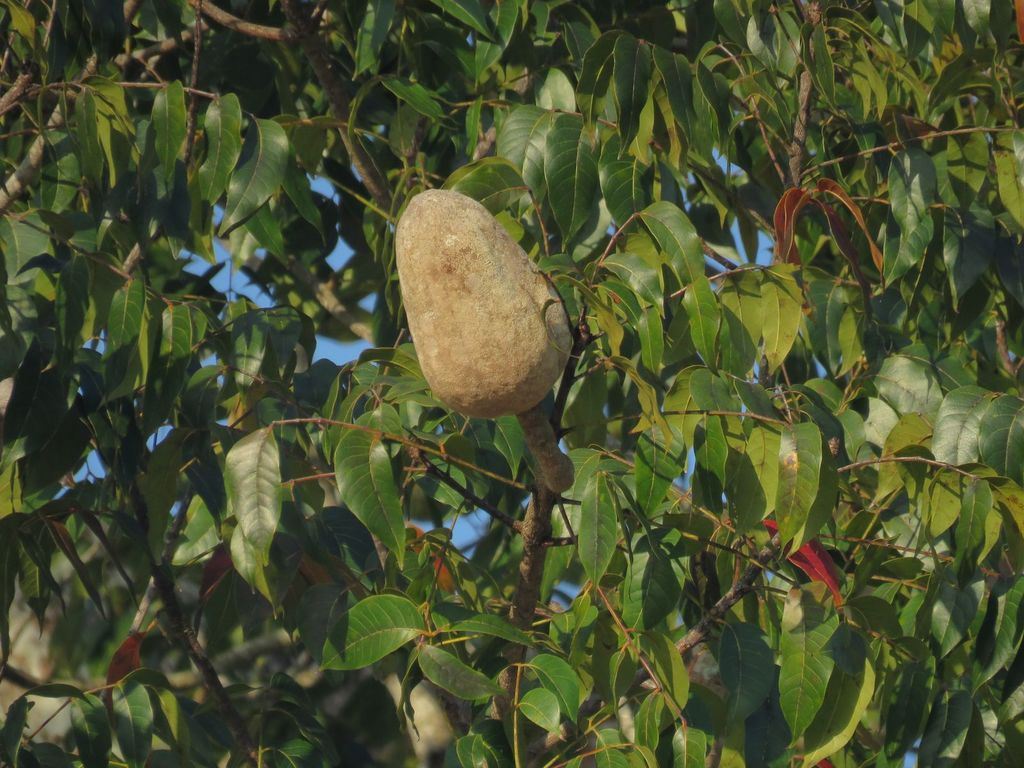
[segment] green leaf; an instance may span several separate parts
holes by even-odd
[[[826,620],[822,604],[808,591],[793,587],[788,594],[783,613],[781,640],[781,667],[779,681],[780,704],[794,740],[800,737],[812,722],[824,701],[826,688],[834,666],[834,661],[825,649],[838,623],[838,618],[833,615]]]
[[[445,115],[434,94],[418,83],[408,82],[396,77],[389,77],[382,80],[382,84],[398,98],[400,102],[408,104],[412,109],[431,120],[440,121],[444,119]]]
[[[480,634],[500,638],[519,645],[530,646],[534,644],[529,635],[513,626],[506,620],[498,616],[486,614],[482,614],[477,616],[459,621],[445,628],[446,631],[471,634]]]
[[[623,149],[626,149],[637,135],[640,121],[640,114],[647,100],[650,85],[651,65],[650,47],[625,32],[616,38],[612,54],[615,103],[618,121],[618,129]]]
[[[981,461],[988,465],[999,474],[1011,478],[1020,484],[1024,482],[1024,400],[1010,395],[1000,395],[993,400],[983,414],[978,430]]]
[[[256,569],[241,575],[250,576],[269,564],[271,543],[277,530],[283,497],[281,478],[279,449],[272,428],[268,427],[251,433],[232,446],[225,458],[225,484],[229,514],[237,519],[236,535],[242,535],[246,552],[251,552],[255,559]],[[232,540],[232,554],[239,550]],[[241,567],[236,558],[236,566]]]
[[[874,693],[875,685],[875,672],[868,657],[864,657],[862,673],[851,675],[837,669],[830,679],[822,707],[806,732],[804,738],[804,756],[802,764],[804,768],[817,765],[820,761],[836,753],[850,741]]]
[[[1000,201],[1005,209],[1006,215],[1000,217],[1018,234],[1024,232],[1024,130],[998,134],[995,139],[993,151],[995,163],[996,178]]]
[[[886,236],[884,252],[884,277],[887,282],[896,280],[921,261],[932,237],[934,227],[929,207],[935,201],[937,184],[935,168],[930,156],[918,147],[912,147],[897,154],[890,166],[889,177],[890,215],[898,230],[898,235],[891,232]]]
[[[219,234],[224,237],[233,229],[243,223],[279,189],[283,181],[289,154],[289,140],[283,128],[272,120],[254,119],[248,128],[240,157],[229,182],[224,217],[220,225]]]
[[[152,109],[152,120],[155,133],[155,147],[165,178],[170,181],[174,175],[175,164],[186,137],[186,111],[183,86],[180,80],[173,80],[164,88],[157,92]]]
[[[835,103],[835,68],[828,44],[826,33],[826,24],[814,24],[810,35],[811,57],[813,64],[811,70],[814,84],[818,92],[831,104]]]
[[[997,617],[995,621],[995,636],[992,654],[975,683],[980,686],[1000,671],[1008,667],[1021,644],[1024,633],[1024,614],[1021,609],[1024,605],[1024,579],[1017,578],[1005,593],[997,597]]]
[[[400,569],[404,561],[405,547],[405,526],[401,498],[394,477],[387,449],[377,436],[351,428],[342,434],[334,453],[334,465],[339,494],[342,500],[366,528],[377,537],[395,556]]]
[[[617,225],[621,227],[634,213],[643,209],[649,199],[645,178],[646,170],[635,158],[629,157],[617,159],[618,152],[609,151],[607,142],[602,152],[599,168],[600,187],[609,211]]]
[[[960,577],[961,583],[966,583],[975,570],[978,554],[985,540],[985,527],[988,518],[993,509],[993,495],[988,482],[981,480],[973,480],[967,484],[961,502],[961,510],[954,537],[956,555],[954,565]]]
[[[544,155],[544,174],[548,191],[548,199],[557,224],[562,233],[563,244],[569,242],[590,218],[594,207],[595,196],[598,186],[598,170],[597,159],[590,137],[584,133],[582,120],[574,116],[562,114],[556,116],[546,136]]]
[[[981,422],[990,407],[994,394],[977,386],[968,386],[955,389],[945,396],[939,409],[935,422],[932,444],[932,453],[938,461],[958,465],[978,460]]]
[[[954,765],[966,745],[974,711],[971,693],[965,690],[945,691],[940,699],[934,706],[918,750],[918,764],[923,766]]]
[[[558,732],[560,721],[559,703],[556,696],[545,688],[537,688],[526,692],[521,698],[518,704],[520,712],[531,721],[549,733]]]
[[[802,315],[803,299],[798,285],[792,276],[774,268],[766,273],[761,288],[764,352],[770,373],[776,371],[788,355],[796,338]]]
[[[74,700],[71,705],[71,715],[72,731],[78,755],[84,768],[106,768],[111,747],[111,734],[106,711],[101,700],[92,694],[85,694],[82,698]]]
[[[681,655],[670,638],[661,633],[647,632],[642,636],[641,647],[647,657],[661,689],[672,701],[680,712],[687,707],[689,693],[689,675]]]
[[[425,676],[434,684],[460,698],[471,701],[503,694],[502,689],[488,677],[465,664],[452,654],[436,646],[424,645],[419,647],[417,658],[418,663]]]
[[[537,655],[528,662],[530,667],[535,672],[542,687],[555,695],[563,714],[572,721],[576,720],[580,703],[580,694],[579,679],[570,665],[563,659],[551,654],[543,653]]]
[[[706,759],[708,743],[708,735],[694,726],[685,724],[678,727],[673,734],[672,745],[672,768],[704,768]]]
[[[963,641],[972,623],[977,617],[984,590],[984,581],[979,578],[961,587],[943,578],[939,586],[931,616],[931,633],[939,648],[939,657],[943,658]]]
[[[488,23],[488,19],[478,0],[431,0],[432,3],[464,24],[470,27],[485,37],[493,39],[493,36]]]
[[[705,277],[701,241],[693,225],[680,208],[666,201],[658,201],[649,206],[641,212],[641,218],[666,255],[681,284],[687,285]]]
[[[463,166],[450,175],[442,188],[459,192],[480,202],[492,213],[496,214],[507,208],[527,192],[528,188],[517,167],[504,158],[488,157]]]
[[[989,212],[981,208],[967,212],[951,209],[944,210],[943,233],[943,258],[956,307],[963,296],[987,270],[995,252],[995,235],[994,222]]]
[[[57,329],[59,333],[60,345],[58,349],[58,358],[66,363],[70,362],[82,341],[85,322],[90,301],[91,274],[88,261],[84,256],[76,254],[61,270],[57,285],[55,308]]]
[[[392,23],[395,13],[395,0],[371,0],[367,4],[366,12],[357,32],[354,77],[365,71],[375,71],[379,65],[381,49]]]
[[[818,493],[822,459],[822,436],[817,426],[809,422],[802,422],[784,427],[781,437],[778,458],[778,481],[775,508],[779,523],[779,531],[782,542],[786,543],[794,539],[805,525]]]
[[[141,683],[129,682],[118,688],[118,692],[115,697],[113,712],[118,743],[122,757],[129,768],[145,768],[152,749],[153,731],[153,710],[148,691]]]
[[[231,172],[235,165],[241,152],[241,107],[236,94],[229,93],[214,101],[207,108],[204,120],[204,132],[206,139],[206,157],[198,172],[199,186],[203,199],[211,203],[216,203],[228,186]]]
[[[20,762],[21,744],[22,738],[27,722],[27,716],[32,704],[25,696],[20,696],[11,703],[7,710],[6,715],[0,734],[3,750],[10,761],[11,768],[17,768]]]
[[[129,346],[136,346],[143,328],[143,320],[146,308],[145,283],[140,279],[129,279],[114,295],[111,301],[107,326],[109,350],[114,351]]]
[[[576,90],[576,100],[588,126],[592,125],[598,117],[603,100],[607,93],[613,70],[613,53],[618,39],[623,33],[617,29],[601,35],[587,50],[584,56]]]
[[[721,313],[717,298],[707,278],[702,273],[688,285],[683,296],[683,306],[690,320],[690,330],[694,345],[706,365],[714,368],[717,363],[718,335],[721,322]]]
[[[577,549],[586,575],[595,585],[599,584],[612,558],[618,538],[618,498],[607,472],[600,470],[592,475],[584,489],[581,501],[580,516],[577,532]]]
[[[389,594],[370,596],[356,603],[335,629],[331,631],[324,649],[322,668],[344,670],[367,667],[401,647],[424,632],[423,619],[416,606],[407,598]]]
[[[896,355],[885,359],[876,377],[876,385],[880,396],[900,414],[915,413],[930,414],[939,408],[942,397],[938,377],[929,363],[918,358],[901,355]]]
[[[767,697],[774,682],[774,662],[771,650],[768,646],[760,629],[755,625],[743,623],[728,623],[723,628],[720,641],[718,659],[722,680],[729,693],[729,716],[738,720],[744,719],[758,708]]]
[[[665,434],[658,426],[640,433],[637,437],[637,442],[634,471],[636,483],[636,499],[641,509],[649,516],[653,516],[665,498],[671,484],[685,472],[685,448],[680,435]]]

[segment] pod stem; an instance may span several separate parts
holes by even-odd
[[[574,468],[571,460],[560,450],[555,434],[548,418],[538,404],[530,409],[517,415],[525,436],[526,443],[534,457],[537,469],[537,481],[547,489],[558,495],[569,489],[572,485],[574,476]]]

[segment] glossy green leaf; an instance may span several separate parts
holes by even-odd
[[[818,493],[822,463],[822,434],[814,423],[803,422],[785,427],[782,431],[778,456],[778,481],[775,508],[779,523],[780,538],[785,543],[797,536],[806,523]]]
[[[111,746],[111,733],[106,711],[102,702],[98,697],[86,693],[84,696],[71,702],[71,717],[72,731],[77,752],[84,768],[107,768]]]
[[[576,90],[576,100],[588,126],[592,124],[600,115],[600,108],[607,93],[613,73],[613,52],[618,40],[622,33],[618,31],[611,31],[600,36],[587,50],[584,56]]]
[[[145,768],[152,749],[154,730],[154,714],[148,690],[141,683],[129,682],[115,692],[113,710],[116,736],[121,755],[129,768]]]
[[[700,768],[705,767],[708,744],[708,735],[692,725],[682,725],[675,730],[672,740],[672,768]]]
[[[434,684],[460,698],[468,700],[474,700],[501,695],[502,689],[488,677],[468,666],[452,654],[437,646],[425,645],[419,648],[417,661],[424,675]]]
[[[641,219],[648,228],[662,250],[666,255],[671,266],[683,284],[688,285],[704,277],[704,264],[700,240],[692,223],[678,207],[665,201],[659,201],[650,205],[640,213]]]
[[[380,50],[391,27],[395,12],[395,0],[370,0],[367,4],[366,10],[356,35],[355,76],[367,70],[376,71],[380,58]]]
[[[577,549],[587,577],[596,585],[604,574],[611,560],[618,537],[618,502],[617,495],[607,472],[600,470],[591,476],[583,491],[577,537]]]
[[[199,185],[203,199],[211,203],[218,201],[232,179],[231,172],[234,168],[241,152],[241,108],[238,98],[233,94],[228,94],[210,103],[206,111],[204,121],[204,132],[206,139],[206,156],[198,172]]]
[[[648,90],[650,86],[651,64],[650,48],[627,33],[617,37],[614,44],[612,56],[615,103],[622,148],[626,149],[639,132],[640,113],[648,97]]]
[[[155,135],[155,147],[165,178],[169,180],[173,178],[174,166],[186,137],[186,111],[183,84],[176,80],[169,83],[167,88],[159,90],[153,102],[152,119]]]
[[[526,692],[521,698],[518,704],[520,712],[531,721],[548,732],[553,733],[558,731],[561,717],[557,697],[545,688],[537,688]]]
[[[696,348],[707,366],[715,367],[717,363],[718,338],[721,321],[721,312],[717,298],[707,278],[700,274],[687,287],[682,299],[683,306],[690,320],[691,337]]]
[[[642,433],[638,436],[634,471],[636,483],[636,497],[641,509],[649,515],[653,515],[665,498],[671,484],[685,472],[685,448],[679,435],[664,434],[658,427]]]
[[[761,286],[764,353],[770,371],[775,371],[781,366],[794,344],[800,324],[803,302],[799,287],[791,276],[781,272],[769,272]]]
[[[341,621],[340,625],[330,632],[324,651],[322,668],[342,670],[357,669],[371,665],[422,634],[424,630],[423,619],[415,605],[408,598],[387,594],[370,596],[356,603]]]
[[[251,433],[231,447],[225,459],[225,482],[229,513],[235,517],[238,526],[235,535],[243,537],[245,549],[252,552],[258,564],[264,566],[269,563],[270,547],[278,526],[283,496],[280,465],[280,453],[272,428],[265,428]],[[232,540],[232,552],[243,551]]]
[[[398,78],[391,77],[383,79],[382,84],[403,103],[407,104],[426,118],[433,120],[440,120],[444,119],[444,114],[433,93],[428,90],[420,83],[408,82]]]
[[[237,166],[230,178],[224,215],[219,228],[220,235],[224,236],[247,219],[279,189],[283,181],[289,152],[289,140],[283,128],[274,120],[254,119],[249,125]]]
[[[869,658],[864,658],[862,671],[855,675],[837,670],[832,676],[827,687],[823,705],[804,735],[804,755],[802,765],[807,768],[836,753],[850,741],[875,691],[876,674]]]
[[[378,537],[402,566],[405,550],[405,525],[400,494],[392,470],[391,461],[386,448],[378,437],[352,428],[343,433],[335,450],[334,465],[339,494],[342,500],[369,531]]]
[[[580,703],[580,682],[572,667],[562,658],[546,653],[541,653],[529,660],[529,665],[535,674],[542,687],[555,695],[563,714],[571,720],[575,720]]]
[[[931,240],[934,229],[933,221],[929,207],[936,199],[936,176],[933,161],[921,148],[913,147],[899,153],[891,164],[889,175],[890,210],[892,219],[898,232],[886,237],[884,253],[884,276],[887,282],[898,279],[920,262]]]
[[[978,456],[982,421],[991,404],[993,394],[979,387],[969,386],[952,390],[943,400],[936,417],[932,442],[932,452],[937,460],[956,465],[963,464],[976,460]]]
[[[793,738],[799,738],[812,722],[824,702],[826,689],[835,664],[825,648],[838,623],[836,616],[826,617],[822,605],[807,591],[793,588],[787,597],[782,618],[780,688],[780,703]]]
[[[983,414],[978,429],[978,442],[981,460],[999,474],[1004,475],[1020,483],[1024,482],[1024,402],[1019,398],[1008,395],[1001,395],[992,400]]]
[[[722,681],[729,692],[729,712],[731,717],[742,720],[756,710],[766,698],[774,681],[774,662],[772,653],[758,627],[744,623],[729,623],[723,627],[719,647],[718,660]]]
[[[544,151],[544,174],[548,191],[549,202],[565,243],[570,241],[590,218],[598,185],[598,171],[597,158],[589,136],[584,133],[582,120],[570,115],[557,115],[547,135]]]
[[[482,35],[489,38],[491,34],[486,14],[478,0],[430,0],[433,4]]]
[[[528,189],[518,169],[510,162],[502,158],[488,157],[461,167],[446,180],[444,187],[461,193],[478,201],[495,214],[505,209],[522,196]]]

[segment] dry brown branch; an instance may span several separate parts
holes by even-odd
[[[199,13],[228,29],[250,37],[278,42],[287,42],[295,39],[295,34],[292,30],[247,22],[220,8],[207,0],[189,0],[189,4]]]

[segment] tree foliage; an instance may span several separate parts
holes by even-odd
[[[443,765],[902,765],[1012,765],[1024,746],[1024,408],[1020,385],[1024,342],[1024,4],[1019,0],[674,0],[368,0],[217,2],[205,0],[0,0],[0,95],[2,301],[0,305],[0,673],[5,681],[0,763],[16,766],[410,765],[432,759]],[[424,382],[404,321],[394,262],[394,225],[411,196],[429,187],[450,187],[483,202],[553,281],[577,325],[570,368],[545,404],[576,467],[575,485],[560,499],[533,489],[534,467],[516,419],[469,420],[443,408]]]

